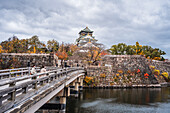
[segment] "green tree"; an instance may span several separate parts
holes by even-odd
[[[43,43],[39,41],[41,40],[39,40],[38,36],[34,35],[36,36],[32,36],[29,40],[28,38],[29,49],[30,51],[34,51],[34,46],[36,50],[38,52],[43,51],[41,50],[47,46]]]
[[[54,40],[49,40],[47,43],[47,47],[49,51],[53,52],[57,52],[59,48],[59,44],[56,40],[52,39]]]
[[[156,60],[164,60],[163,56],[161,56],[166,54],[166,53],[158,48],[152,48],[151,46],[145,45],[146,46],[139,45],[139,44],[137,41],[135,45],[127,45],[123,43],[120,43],[116,45],[112,45],[112,46],[109,50],[110,53],[114,55],[145,55],[146,58],[148,58]]]
[[[120,43],[117,45],[113,45],[110,49],[111,53],[114,55],[125,55],[127,50],[127,45],[124,43]]]

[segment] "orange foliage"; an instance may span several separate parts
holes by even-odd
[[[149,74],[147,73],[144,74],[145,78],[148,78]]]
[[[57,55],[59,59],[64,60],[66,60],[68,57],[67,53],[65,51],[59,52],[61,51],[57,51],[56,55]]]
[[[102,56],[107,55],[109,54],[105,51],[102,51],[100,55]]]
[[[77,45],[72,44],[71,46],[70,44],[70,49],[72,53],[76,51],[78,49]]]

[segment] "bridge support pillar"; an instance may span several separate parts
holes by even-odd
[[[79,82],[76,82],[75,84],[75,88],[74,93],[75,91],[75,97],[78,97],[79,87]]]
[[[74,89],[75,87],[75,81],[73,81],[69,87],[71,88],[69,89]]]
[[[64,112],[63,113],[66,111],[66,96],[61,96],[60,99],[60,113]]]
[[[80,83],[79,90],[82,91],[83,89],[83,82],[84,78],[81,77],[80,79]]]
[[[79,84],[81,80],[79,76],[77,79],[77,82],[79,82]]]

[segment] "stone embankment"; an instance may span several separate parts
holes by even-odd
[[[30,66],[36,65],[37,66],[43,66],[41,65],[50,66],[55,66],[58,58],[55,54],[43,54],[27,53],[0,53],[0,69],[16,68],[21,67],[27,67],[28,63],[29,62],[30,62]]]
[[[152,61],[148,59],[147,60],[144,56],[136,55],[106,55],[101,62],[101,65],[103,66],[93,66],[87,67],[87,76],[85,80],[85,87],[105,88],[129,88],[133,87],[137,88],[148,87],[158,87],[167,86],[168,84],[165,80],[161,74],[161,73],[165,72],[170,73],[170,64],[166,62],[156,61]],[[155,73],[154,70],[156,69],[160,71],[160,73]],[[153,70],[151,67],[151,66],[155,68]]]

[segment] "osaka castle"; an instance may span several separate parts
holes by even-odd
[[[78,47],[91,47],[92,46],[96,47],[101,44],[95,42],[99,41],[98,40],[97,41],[93,35],[93,31],[91,31],[87,26],[86,28],[80,31],[79,33],[79,37],[80,38],[76,39],[76,43]]]

